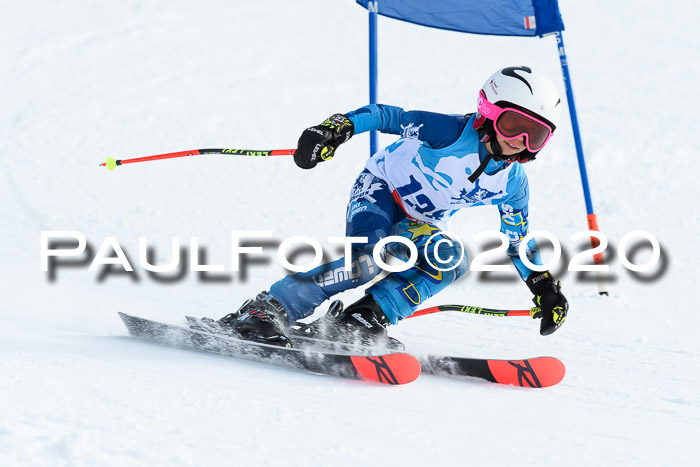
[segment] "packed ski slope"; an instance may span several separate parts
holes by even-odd
[[[526,166],[531,186],[531,226],[557,235],[566,251],[557,272],[572,307],[565,325],[551,337],[539,337],[538,323],[526,318],[497,318],[447,313],[407,320],[390,331],[413,351],[496,358],[556,355],[568,366],[565,380],[553,388],[536,390],[499,386],[474,379],[448,379],[424,375],[407,386],[389,387],[294,372],[243,361],[143,344],[128,337],[116,311],[182,324],[184,315],[220,317],[285,274],[271,247],[242,276],[231,273],[231,230],[272,230],[278,240],[294,235],[313,236],[335,255],[326,238],[344,235],[344,210],[350,186],[368,155],[368,135],[359,135],[340,149],[335,159],[310,171],[297,170],[290,159],[207,156],[119,167],[113,173],[97,166],[108,157],[125,158],[210,147],[270,149],[295,147],[300,131],[333,113],[352,110],[367,103],[367,12],[351,1],[183,1],[135,0],[111,2],[33,0],[1,3],[0,28],[1,285],[0,316],[0,465],[512,465],[696,465],[700,432],[700,316],[694,308],[700,223],[694,211],[696,142],[694,114],[698,106],[698,4],[685,0],[560,2],[596,212],[610,242],[611,296],[598,297],[595,283],[565,271],[567,261],[586,244],[568,239],[587,225],[570,125],[564,123],[535,163]],[[522,39],[457,34],[379,18],[380,100],[386,104],[449,113],[472,112],[482,80],[502,66],[528,64],[553,76],[563,90],[554,37]],[[89,272],[90,256],[49,273],[40,270],[40,231],[69,230],[83,232],[94,255],[106,237],[116,237],[136,271]],[[472,274],[429,302],[513,308],[529,307],[529,291],[513,276]],[[149,275],[139,264],[138,236],[147,236],[161,265],[170,259],[171,237],[178,237],[189,252],[189,237],[198,237],[207,264],[223,264],[225,272]],[[662,262],[649,274],[633,274],[616,261],[616,246],[625,233],[640,229],[652,233],[662,245]],[[471,236],[499,226],[495,208],[477,208],[457,215],[451,225],[473,255],[484,246]],[[639,264],[650,257],[649,247],[629,256]],[[363,293],[358,289],[341,297],[352,302]]]

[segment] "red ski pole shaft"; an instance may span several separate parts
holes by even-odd
[[[105,163],[99,165],[106,167],[111,171],[118,166],[127,164],[175,158],[201,155],[212,154],[232,155],[261,157],[270,156],[280,156],[293,155],[296,149],[265,150],[229,149],[195,149],[193,150],[183,151],[157,155],[118,160],[113,158],[108,158]]]
[[[409,318],[445,311],[455,311],[473,314],[479,314],[483,315],[508,317],[513,316],[531,316],[531,310],[514,310],[494,309],[461,305],[438,305],[435,306],[416,311],[414,314],[408,317]]]

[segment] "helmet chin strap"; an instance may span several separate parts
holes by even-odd
[[[481,175],[492,160],[505,160],[503,156],[502,151],[494,135],[490,135],[488,131],[483,131],[483,137],[480,133],[481,141],[485,144],[489,144],[491,151],[481,162],[480,166],[467,178],[471,183],[475,183],[476,179]]]
[[[490,162],[493,158],[493,156],[494,155],[488,154],[483,160],[479,166],[468,178],[468,179],[471,183],[475,183],[476,179],[482,174]]]

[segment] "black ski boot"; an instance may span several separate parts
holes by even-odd
[[[330,303],[327,313],[309,324],[299,321],[295,322],[289,330],[294,334],[304,337],[326,340],[334,340],[337,332],[333,332],[337,325],[337,318],[343,311],[344,305],[341,300],[336,300]]]
[[[398,350],[403,350],[405,346],[401,342],[387,335],[387,327],[391,324],[371,295],[367,294],[361,299],[343,310],[343,305],[341,301],[335,301],[331,304],[327,314],[310,325],[316,332],[316,337],[329,340],[334,340],[350,344]]]
[[[261,292],[256,297],[245,302],[238,311],[229,314],[220,319],[219,323],[230,326],[241,338],[258,342],[286,347],[292,347],[292,342],[287,336],[287,331],[289,327],[286,310],[278,300],[266,292]]]

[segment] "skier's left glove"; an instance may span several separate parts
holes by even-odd
[[[344,115],[340,114],[334,114],[319,125],[308,128],[303,132],[298,142],[298,146],[294,156],[295,163],[301,168],[306,169],[310,169],[316,166],[318,162],[329,160],[333,157],[338,146],[348,141],[354,135],[354,123]]]
[[[559,328],[565,320],[569,308],[567,300],[561,292],[561,282],[556,282],[549,271],[543,272],[534,272],[526,279],[526,283],[535,297],[532,299],[536,306],[531,312],[533,318],[541,318],[540,331],[542,336],[551,334]]]

